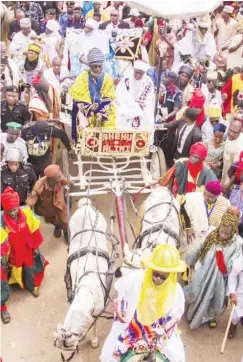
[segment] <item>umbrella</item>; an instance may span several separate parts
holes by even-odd
[[[165,18],[184,19],[189,19],[195,17],[199,17],[208,14],[214,10],[220,5],[222,4],[222,1],[214,0],[163,0],[155,1],[141,0],[139,1],[130,1],[129,6],[134,8],[149,15],[157,16]]]

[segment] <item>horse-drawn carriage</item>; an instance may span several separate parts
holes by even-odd
[[[122,250],[122,272],[127,272],[140,267],[141,258],[150,254],[157,243],[168,243],[178,246],[180,238],[179,206],[171,193],[168,189],[158,186],[158,179],[166,170],[165,158],[161,149],[156,148],[151,152],[148,132],[138,129],[117,130],[101,128],[87,128],[78,123],[77,133],[78,137],[74,145],[77,159],[74,163],[76,170],[76,176],[72,175],[66,151],[63,151],[63,168],[72,185],[67,195],[68,210],[70,204],[70,200],[77,197],[82,197],[77,209],[70,219],[69,252],[66,277],[65,277],[69,300],[71,304],[63,325],[58,328],[55,339],[55,345],[61,349],[62,361],[70,361],[78,349],[79,344],[92,326],[94,333],[91,342],[92,347],[98,347],[98,338],[96,334],[96,320],[105,314],[108,305],[112,300],[110,293],[112,281],[115,275],[116,266],[116,256]],[[106,220],[103,216],[91,203],[92,197],[101,195],[110,196],[111,201],[109,213],[109,233]],[[156,351],[139,354],[134,354],[129,352],[124,356],[122,361],[169,361],[166,356],[158,355]],[[139,220],[139,229],[136,234],[127,214],[128,201]],[[146,199],[139,211],[136,205],[137,195],[144,194],[150,195]],[[70,135],[71,117],[64,117],[63,122],[68,133]],[[154,15],[163,16],[158,8],[150,12]],[[115,234],[114,222],[118,221],[119,236]],[[147,4],[132,3],[139,8],[140,4],[145,9]],[[132,230],[131,236],[128,233],[128,225]],[[212,8],[211,2],[207,2],[207,7]],[[198,7],[193,14],[198,12]],[[206,13],[205,8],[201,13]]]
[[[73,146],[76,153],[77,159],[74,163],[76,170],[76,177],[70,173],[70,165],[66,151],[63,149],[63,167],[65,175],[72,185],[67,194],[67,203],[70,211],[70,202],[73,198],[82,197],[75,212],[70,219],[69,226],[69,254],[65,279],[69,300],[71,304],[63,326],[57,332],[55,343],[61,350],[63,361],[67,361],[76,351],[80,341],[84,338],[88,331],[93,325],[94,335],[91,341],[92,347],[97,347],[98,343],[95,324],[97,318],[104,314],[111,299],[110,295],[111,285],[115,275],[117,254],[122,249],[123,271],[129,272],[131,268],[139,268],[141,258],[146,255],[150,255],[159,238],[164,241],[176,245],[179,241],[179,230],[178,207],[176,201],[168,190],[158,186],[158,179],[166,170],[165,161],[158,150],[150,154],[149,133],[141,130],[129,130],[125,131],[101,128],[84,128],[79,124],[77,128],[78,139]],[[111,195],[109,233],[105,218],[91,203],[92,196]],[[127,211],[129,202],[135,213],[139,214],[140,223],[139,238],[130,222]],[[138,212],[135,202],[139,194],[151,194],[146,200],[142,210]],[[114,220],[118,221],[119,236],[114,235]],[[66,116],[64,123],[67,131],[70,124]],[[128,228],[130,224],[132,231],[132,236],[128,236]],[[137,249],[130,251],[132,244]],[[95,287],[95,296],[92,292]]]

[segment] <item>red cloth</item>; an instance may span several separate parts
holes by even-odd
[[[4,210],[9,210],[14,209],[19,207],[20,203],[20,201],[18,193],[14,191],[11,187],[7,187],[2,194],[1,197],[2,206]]]
[[[44,278],[44,274],[46,266],[50,263],[45,259],[45,261],[43,269],[41,272],[37,273],[34,274],[34,285],[35,287],[39,287],[41,285]]]
[[[16,233],[21,229],[25,227],[26,225],[26,217],[20,208],[19,207],[18,216],[18,222],[17,222],[11,217],[4,212],[3,215],[3,219],[5,224],[9,229],[11,232]]]
[[[39,74],[38,74],[33,78],[32,82],[32,86],[33,85],[39,84],[41,79],[41,75]]]
[[[194,144],[193,144],[190,149],[190,155],[196,155],[202,159],[200,160],[205,160],[207,156],[208,152],[207,148],[203,143],[199,142],[198,142]]]
[[[41,233],[38,228],[32,235],[30,232],[28,225],[27,225],[17,233],[10,232],[8,235],[9,242],[11,251],[9,257],[9,263],[16,267],[26,266],[27,267],[33,267],[33,249],[37,249],[42,242],[43,238]]]
[[[1,305],[1,312],[6,311],[7,311],[7,307],[5,303],[4,305]],[[0,359],[1,362],[3,360],[1,359]]]
[[[2,257],[6,256],[9,252],[10,247],[9,246],[8,239],[6,239],[1,245],[0,252],[0,256]]]
[[[192,164],[188,159],[187,163],[188,171],[192,177],[193,178],[193,182],[187,181],[186,188],[186,192],[194,192],[196,191],[197,183],[197,178],[199,174],[203,168],[204,167],[204,163],[202,162],[198,162],[200,163]]]
[[[152,40],[153,36],[150,32],[147,32],[144,37],[144,41],[145,40],[147,39],[148,41],[148,43],[149,45]]]
[[[227,269],[225,264],[224,257],[222,250],[217,250],[216,253],[216,261],[219,271],[223,274],[227,274]]]
[[[232,78],[230,78],[222,88],[221,90],[221,94],[227,94],[227,99],[223,101],[222,107],[223,111],[222,113],[223,115],[224,116],[229,113],[231,113],[231,107],[232,89]]]
[[[136,19],[134,25],[135,23],[135,28],[143,28],[144,24],[143,25],[143,20],[141,18],[137,18],[139,19]]]
[[[238,163],[236,173],[236,181],[240,183],[241,181],[241,177],[243,170],[243,150],[240,154]]]
[[[206,116],[204,111],[205,97],[202,92],[200,88],[196,88],[192,94],[192,97],[189,104],[189,108],[196,108],[201,109],[201,111],[199,115],[197,116],[196,123],[197,126],[201,127],[204,122],[205,122]]]

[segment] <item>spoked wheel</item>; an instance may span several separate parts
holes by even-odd
[[[156,152],[153,152],[151,156],[150,171],[151,174],[153,179],[156,181],[158,181],[160,177],[161,177],[166,173],[167,169],[166,162],[165,158],[164,153],[160,147],[157,147],[157,148]]]

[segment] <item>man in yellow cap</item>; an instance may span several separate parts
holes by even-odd
[[[214,128],[215,124],[220,123],[226,125],[225,122],[222,117],[221,105],[217,103],[217,99],[213,99],[207,108],[207,118],[205,122],[203,124],[201,128],[202,138],[203,141],[213,139],[214,133]]]
[[[184,295],[181,287],[177,282],[177,273],[186,271],[186,265],[180,258],[178,250],[173,245],[158,245],[154,250],[152,256],[143,260],[142,264],[145,268],[145,270],[140,269],[133,271],[116,282],[115,287],[118,293],[118,297],[115,301],[115,320],[111,331],[103,347],[100,359],[103,362],[113,362],[118,361],[123,362],[132,360],[135,355],[139,354],[145,358],[149,357],[152,358],[156,356],[156,361],[166,361],[181,362],[185,361],[184,348],[178,332],[177,326],[184,312]]]
[[[34,44],[29,44],[27,54],[26,52],[26,57],[19,65],[20,82],[21,88],[20,86],[21,94],[21,100],[25,102],[27,105],[29,102],[30,96],[34,93],[34,89],[32,87],[31,89],[33,79],[42,72],[44,67],[44,63],[42,59],[40,57],[41,47],[37,44],[32,43]]]

